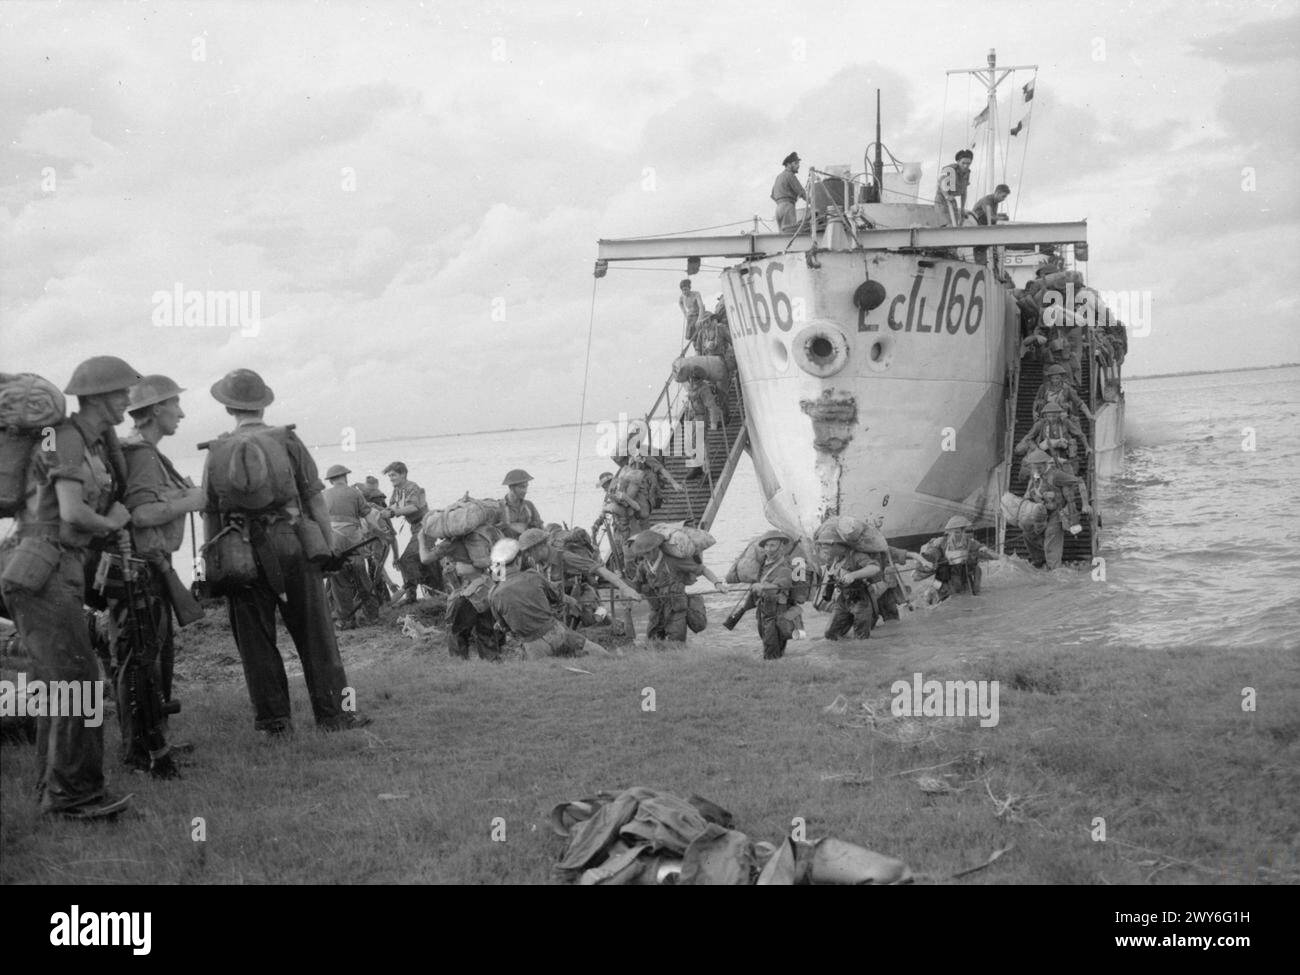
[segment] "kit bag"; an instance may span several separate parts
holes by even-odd
[[[44,438],[53,436],[53,428],[66,417],[66,402],[63,395],[54,384],[33,373],[8,374],[0,372],[0,517],[14,517],[22,511],[26,500],[28,467],[34,451]]]

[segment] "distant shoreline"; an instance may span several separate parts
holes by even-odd
[[[511,432],[524,432],[554,429],[567,429],[589,425],[595,421],[586,421],[582,423],[563,423],[534,426],[490,429],[428,435],[410,436],[386,438],[381,440],[368,440],[366,444],[375,444],[440,439],[455,437],[487,435]],[[1124,376],[1125,382],[1153,379],[1235,372],[1255,371],[1298,367],[1300,363],[1284,363],[1284,364],[1217,370],[1203,370],[1158,374],[1145,374],[1137,376]]]
[[[1125,382],[1150,379],[1217,374],[1235,372],[1257,371],[1298,367],[1300,363],[1285,363],[1283,364],[1258,366],[1216,370],[1201,370],[1159,374],[1147,374],[1123,377]]]

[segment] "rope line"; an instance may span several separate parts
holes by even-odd
[[[588,385],[596,297],[597,279],[593,278],[593,283],[584,372],[584,377],[577,436],[578,437],[576,454],[571,505],[570,524],[575,523],[576,505],[582,450],[583,426],[585,419],[585,407]]]
[[[1013,221],[1018,213],[1019,203],[1023,195],[1023,188],[1025,177],[1025,165],[1027,158],[1027,149],[1032,127],[1032,114],[1037,97],[1036,81],[1037,71],[1035,71],[1032,80],[1035,99],[1029,102],[1029,108],[1023,120],[1023,131],[1025,135],[1025,140],[1022,149],[1022,161],[1020,169],[1020,176],[1021,186],[1017,193],[1016,202],[1013,212]]]

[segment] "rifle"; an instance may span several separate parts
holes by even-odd
[[[818,595],[814,605],[819,610],[833,602],[838,594],[840,588],[839,573],[843,565],[843,559],[828,567],[821,585],[818,591]]]
[[[756,591],[751,587],[746,590],[745,595],[736,605],[727,616],[722,625],[731,632],[746,613],[756,605]]]
[[[914,609],[911,598],[911,593],[910,588],[903,583],[900,571],[895,564],[892,558],[892,553],[887,544],[885,550],[890,569],[892,570],[894,582],[892,587],[902,596],[910,612]]]
[[[127,749],[134,744],[142,745],[149,757],[148,773],[162,779],[180,778],[180,774],[171,756],[163,728],[164,717],[181,711],[180,701],[163,701],[158,660],[161,646],[147,592],[136,585],[136,568],[147,564],[128,555],[115,556],[104,552],[96,578],[95,586],[102,594],[110,566],[120,560],[127,616],[125,625],[119,637],[128,649],[119,665],[118,676],[119,705],[127,709],[131,719],[132,741],[123,743]]]
[[[327,572],[336,572],[342,570],[346,558],[359,549],[377,540],[382,540],[384,536],[372,535],[331,556],[322,565],[323,570]],[[337,566],[331,569],[330,566]]]

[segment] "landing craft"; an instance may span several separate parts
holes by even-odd
[[[728,395],[744,420],[710,442],[705,495],[672,516],[692,517],[707,529],[742,450],[751,455],[772,525],[806,538],[832,513],[879,519],[890,540],[906,546],[940,533],[952,515],[963,515],[1012,551],[1017,531],[1006,526],[999,498],[1024,486],[1014,446],[1032,424],[1031,404],[1042,380],[1042,362],[1019,355],[1023,335],[1037,324],[1014,296],[1050,259],[1069,283],[1088,291],[1090,304],[1069,308],[1059,302],[1042,314],[1043,325],[1077,349],[1082,372],[1076,389],[1095,417],[1090,436],[1097,451],[1086,467],[1088,481],[1113,469],[1123,448],[1123,400],[1117,355],[1099,355],[1097,320],[1115,321],[1083,284],[1079,265],[1087,261],[1087,222],[978,224],[967,214],[963,226],[949,226],[945,214],[919,194],[920,166],[893,162],[888,173],[883,165],[878,102],[875,159],[856,175],[846,166],[809,171],[809,216],[801,231],[714,236],[654,237],[599,241],[597,277],[614,261],[685,259],[689,273],[705,257],[736,259],[722,273],[722,295],[739,374]],[[976,120],[982,146],[975,171],[988,189],[968,194],[969,201],[993,191],[996,173],[1005,172],[997,89],[1007,78],[1037,66],[999,67],[991,50],[987,68],[961,70],[985,84],[988,106]],[[1066,560],[1092,557],[1099,522],[1095,508],[1087,526],[1066,544]],[[650,414],[674,416],[682,400],[666,385]],[[1011,96],[1032,100],[1033,80]]]

